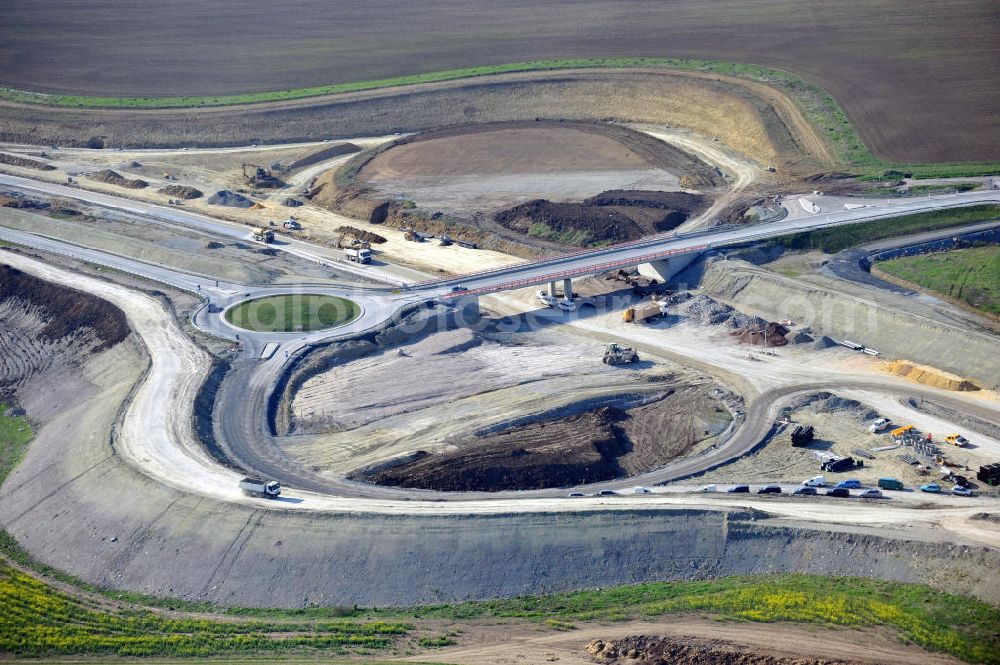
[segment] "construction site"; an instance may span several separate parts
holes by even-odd
[[[1000,325],[990,309],[993,274],[961,256],[961,287],[937,286],[950,251],[1000,252],[1000,194],[991,174],[922,179],[903,173],[884,188],[849,160],[800,98],[767,81],[683,70],[620,72],[646,111],[625,113],[626,101],[593,102],[615,69],[472,77],[335,94],[330,118],[364,106],[357,136],[307,127],[297,139],[165,145],[136,136],[98,147],[0,142],[0,434],[23,432],[25,443],[0,445],[3,594],[18,599],[28,584],[57,585],[45,593],[97,613],[205,625],[173,631],[194,639],[214,621],[254,622],[243,647],[220,627],[201,652],[74,648],[0,620],[0,653],[17,657],[267,656],[284,639],[290,663],[331,656],[338,662],[559,663],[995,663],[1000,648]],[[888,276],[878,264],[908,256],[939,258],[924,282]],[[318,111],[302,100],[280,111],[305,121]],[[683,79],[686,104],[672,97]],[[474,88],[462,111],[452,103]]]

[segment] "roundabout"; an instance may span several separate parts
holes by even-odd
[[[362,313],[362,307],[353,300],[324,294],[288,293],[245,300],[230,307],[224,313],[224,320],[232,326],[254,332],[287,333],[312,332],[341,326],[356,320]]]

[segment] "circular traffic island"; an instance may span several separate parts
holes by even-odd
[[[340,297],[316,294],[281,294],[245,301],[231,307],[225,313],[226,321],[236,327],[256,332],[310,332],[344,325],[359,317],[362,309],[356,302]]]

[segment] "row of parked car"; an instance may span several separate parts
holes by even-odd
[[[823,495],[827,496],[844,498],[852,496],[849,490],[855,486],[839,484],[834,487],[826,489]],[[804,486],[795,489],[792,494],[796,495],[813,496],[819,495],[819,490],[816,486]],[[781,486],[776,484],[768,484],[758,489],[756,494],[779,494],[783,493]],[[875,499],[884,497],[880,489],[869,488],[863,490],[857,497]],[[737,485],[725,490],[729,493],[750,493],[749,485]],[[860,483],[855,488],[861,489]]]
[[[880,478],[878,482],[879,488],[864,488],[859,479],[848,479],[840,481],[828,488],[825,476],[815,476],[802,482],[801,486],[792,491],[792,495],[809,496],[818,496],[820,489],[824,489],[823,495],[842,498],[854,496],[870,499],[885,498],[881,490],[905,490],[903,483],[896,478]],[[604,489],[590,496],[617,496],[625,494],[647,494],[652,491],[648,488],[639,486],[628,490],[619,490]],[[783,490],[780,484],[768,484],[756,490],[756,494],[782,494]],[[919,491],[927,493],[944,493],[944,489],[939,483],[934,482],[919,486]],[[973,496],[972,490],[962,485],[956,485],[950,490],[951,494],[958,496]],[[751,493],[750,485],[734,485],[724,491],[730,493]],[[698,489],[702,492],[719,492],[717,485],[710,484]],[[589,495],[581,492],[571,492],[568,497],[584,497]],[[863,490],[858,494],[853,496],[850,492],[853,488]]]

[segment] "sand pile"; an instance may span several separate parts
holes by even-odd
[[[982,388],[972,381],[930,366],[922,365],[903,360],[897,360],[890,363],[887,369],[891,373],[902,376],[919,383],[954,391],[978,391]]]
[[[129,179],[114,171],[109,169],[106,169],[92,173],[85,174],[87,178],[99,182],[131,189],[141,189],[148,186],[148,182],[140,179]]]

